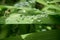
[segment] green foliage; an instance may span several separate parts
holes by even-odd
[[[56,30],[52,31],[43,32],[33,33],[32,33],[28,35],[27,34],[27,38],[26,36],[24,40],[57,40],[57,35],[58,37],[57,33],[58,34]]]
[[[13,36],[9,37],[1,40],[24,40],[20,37],[22,36]]]
[[[2,25],[0,25],[0,40],[23,40],[21,39],[27,40],[41,40],[39,39],[44,40],[57,40],[57,32],[55,31],[51,31],[54,29],[56,29],[56,26],[52,25],[47,25],[49,24],[60,24],[60,0],[16,0],[18,1],[14,0],[5,0],[5,3],[4,0],[3,1],[1,0],[0,3],[2,1],[4,5],[0,5],[0,24],[4,24]],[[22,35],[23,35],[25,36],[24,37],[22,36],[22,39],[21,36]],[[12,24],[10,25],[5,25],[7,24]],[[47,31],[45,32],[40,32],[42,31]],[[24,34],[28,34],[29,35],[25,35]],[[23,25],[26,24],[28,25]],[[44,25],[45,23],[46,25]],[[32,33],[30,34],[28,33]],[[36,33],[37,32],[39,33]]]
[[[1,11],[0,9],[1,19],[2,19],[1,24],[58,24],[56,22],[58,21],[55,19],[54,21],[55,16],[54,18],[53,15],[60,15],[60,8],[59,4],[58,6],[56,2],[60,1],[59,0],[55,1],[57,0],[48,0],[50,1],[46,0],[34,0],[34,2],[31,0],[32,3],[30,3],[30,0],[28,1],[23,1],[25,2],[21,1],[13,6],[7,6],[3,5],[5,6],[1,5],[0,7]],[[45,5],[43,9],[42,7],[42,10],[37,9],[31,5],[38,5],[34,3],[36,2],[35,1],[39,3],[41,4],[39,5]],[[5,15],[6,16],[5,13],[5,11],[8,9],[10,9],[10,14],[7,16],[9,17],[2,17]],[[55,4],[53,4],[49,2],[53,2]],[[2,22],[6,21],[5,22],[5,23]],[[52,15],[52,20],[51,18]],[[47,3],[48,1],[49,3]],[[10,19],[11,19],[11,20],[10,21]],[[58,18],[58,20],[59,20],[59,19]],[[55,20],[56,20],[56,21],[55,21]]]
[[[48,33],[48,35],[51,35],[49,33],[54,34],[53,33],[55,34],[55,31],[51,32],[49,32],[51,30],[52,31],[54,26],[55,29],[55,26],[51,25],[46,25],[34,24],[17,24],[13,25],[15,24],[5,25],[7,24],[3,25],[4,24],[0,25],[0,40],[20,40],[21,38],[20,37],[22,37],[22,38],[23,39],[29,35],[30,35],[30,33],[33,33],[40,32],[42,33],[41,34],[44,34],[44,32],[45,31],[49,31],[47,32],[45,32],[46,33]],[[25,33],[26,35],[24,35]],[[41,32],[42,31],[43,31],[43,32]],[[23,36],[21,36],[21,35],[22,35]],[[33,36],[33,35],[32,34],[32,36]],[[27,35],[27,34],[28,34],[28,35]]]

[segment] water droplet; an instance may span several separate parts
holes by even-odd
[[[37,20],[39,22],[42,20]]]
[[[27,10],[23,10],[24,14],[26,11]]]
[[[42,29],[42,31],[46,31],[46,29]]]
[[[42,26],[39,26],[39,28],[42,28]]]

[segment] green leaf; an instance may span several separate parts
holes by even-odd
[[[48,31],[44,32],[32,33],[25,38],[24,40],[57,40],[57,36],[58,34],[56,30],[52,30],[54,31]]]
[[[47,6],[47,4],[45,0],[36,0],[36,2],[40,3],[46,6]]]

